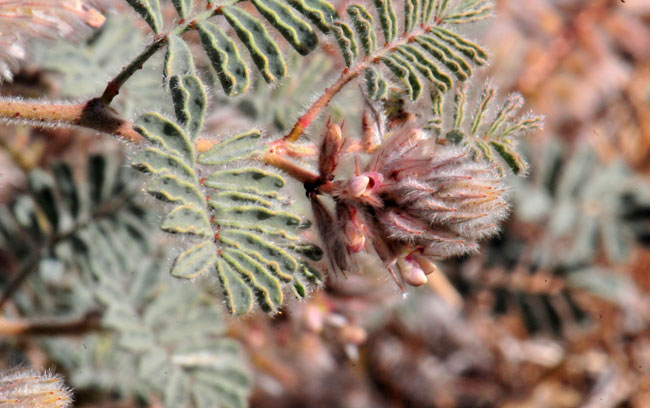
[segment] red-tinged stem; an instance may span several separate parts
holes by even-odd
[[[379,63],[382,57],[394,51],[398,47],[414,40],[419,35],[427,31],[431,27],[423,27],[419,30],[403,35],[398,39],[379,50],[366,57],[357,64],[351,68],[346,68],[336,82],[326,89],[319,99],[297,120],[290,133],[285,136],[284,140],[288,142],[295,142],[310,125],[319,115],[323,109],[327,107],[333,98],[351,81],[357,77],[373,64]]]
[[[0,99],[0,120],[4,119],[9,122],[20,122],[25,121],[34,126],[48,127],[65,126],[76,126],[92,129],[104,133],[121,136],[127,141],[139,145],[143,140],[142,136],[133,129],[133,124],[114,115],[98,98],[82,104],[55,104],[25,101],[6,100]],[[313,146],[304,147],[287,144],[281,140],[271,143],[270,147],[260,160],[265,163],[285,171],[301,183],[314,183],[320,176],[287,159],[287,157],[304,157],[312,155]],[[205,152],[215,145],[216,141],[208,139],[198,139],[195,143],[196,151]]]
[[[128,141],[139,144],[143,139],[132,127],[131,123],[120,118],[114,114],[97,98],[81,104],[71,104],[32,102],[28,101],[6,100],[0,98],[0,121],[14,122],[19,123],[24,122],[37,127],[78,126],[95,130],[104,133],[121,136]]]
[[[148,60],[167,43],[169,36],[174,35],[180,35],[192,29],[196,23],[221,13],[221,7],[214,4],[209,6],[206,11],[198,15],[193,19],[185,22],[167,33],[157,35],[151,43],[133,61],[123,68],[117,76],[109,81],[99,100],[108,106],[119,93],[122,87],[131,77],[135,73],[142,68],[143,64]]]
[[[287,173],[295,179],[303,184],[308,183],[315,183],[319,180],[320,176],[316,173],[302,167],[289,160],[284,156],[277,153],[268,152],[261,157],[261,161],[267,164],[282,170]]]
[[[318,174],[302,167],[285,157],[287,156],[272,152],[268,152],[261,156],[261,161],[267,164],[283,171],[290,175],[291,177],[305,185],[317,185],[320,193],[333,193],[335,186],[333,182],[322,182],[321,178]]]
[[[361,73],[370,64],[370,60],[366,65],[365,61],[358,65],[352,70],[346,69],[336,82],[325,90],[324,94],[312,105],[306,113],[301,116],[295,124],[291,131],[284,139],[289,142],[295,142],[311,123],[317,118],[320,113],[330,102],[334,96],[340,92],[342,88]]]

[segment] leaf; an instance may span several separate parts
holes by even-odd
[[[331,28],[337,41],[339,48],[344,58],[347,67],[351,67],[358,54],[358,51],[353,32],[348,25],[342,22],[336,22],[331,25]]]
[[[138,367],[138,375],[142,378],[154,378],[159,376],[169,364],[168,355],[162,347],[157,346],[147,351],[140,359]]]
[[[229,96],[239,95],[247,90],[249,86],[249,78],[248,71],[245,64],[241,58],[236,45],[219,27],[209,22],[201,22],[196,25],[203,47],[215,70],[225,93]]]
[[[496,99],[496,88],[488,82],[478,96],[478,102],[468,101],[466,87],[459,84],[455,93],[445,96],[439,91],[432,92],[433,104],[433,115],[427,126],[435,133],[436,137],[445,137],[449,142],[469,148],[474,160],[483,160],[494,165],[497,172],[503,176],[508,168],[512,174],[519,175],[526,173],[528,165],[518,149],[516,143],[517,139],[527,133],[540,128],[542,121],[541,117],[530,117],[516,118],[517,113],[524,100],[517,94],[510,95],[499,107],[496,115],[488,121],[488,112],[497,110],[499,103]],[[444,105],[450,101],[453,95],[453,120],[445,120]],[[467,112],[469,106],[477,106],[473,112]]]
[[[217,257],[216,253],[217,249],[212,241],[206,241],[193,246],[186,250],[177,257],[171,272],[172,275],[179,278],[192,279],[204,274],[214,267]]]
[[[160,146],[169,153],[175,155],[191,168],[194,164],[194,147],[183,130],[176,124],[168,119],[157,113],[151,112],[140,116],[134,125],[134,129],[149,141]]]
[[[388,43],[394,40],[397,35],[398,27],[397,17],[392,4],[392,0],[374,0],[374,4],[378,14],[380,23],[383,31],[385,42]]]
[[[428,53],[443,64],[446,68],[454,74],[459,81],[465,81],[472,73],[471,69],[467,63],[455,54],[448,48],[431,36],[420,35],[416,37],[415,41]]]
[[[56,184],[62,199],[73,218],[77,218],[79,216],[81,209],[81,201],[80,194],[74,179],[71,168],[63,163],[55,163],[52,169]]]
[[[246,12],[238,8],[231,6],[222,6],[222,13],[233,28],[239,38],[249,50],[251,57],[266,81],[272,83],[285,76],[286,72],[286,68],[284,60],[278,47],[271,37],[263,24]]]
[[[274,310],[282,304],[283,296],[280,282],[266,270],[266,268],[251,257],[242,251],[230,248],[228,248],[223,251],[222,257],[229,266],[243,277],[244,281],[251,285],[258,303],[264,311],[269,312]]]
[[[283,178],[275,173],[258,168],[252,167],[240,168],[242,169],[224,170],[218,171],[211,174],[205,180],[205,186],[217,189],[229,191],[249,191],[256,194],[265,195],[276,192],[285,186],[285,182]]]
[[[408,95],[410,96],[411,100],[417,100],[421,94],[422,86],[416,74],[413,66],[405,59],[395,54],[388,57],[382,58],[382,62],[399,78],[400,78],[406,87]]]
[[[232,270],[230,266],[221,259],[218,259],[217,264],[217,273],[223,289],[226,300],[226,304],[230,313],[236,316],[244,315],[252,309],[253,303],[253,295],[251,290],[237,274]]]
[[[165,58],[163,73],[163,78],[166,82],[173,76],[178,76],[182,77],[187,76],[193,76],[197,74],[194,65],[193,56],[188,46],[183,39],[176,35],[170,35],[168,38],[167,52]]]
[[[127,0],[127,2],[143,18],[156,34],[157,34],[161,31],[163,22],[159,2],[158,0]]]
[[[420,50],[413,46],[409,45],[402,45],[396,51],[403,57],[415,66],[420,73],[428,80],[434,84],[443,92],[445,92],[451,88],[453,83],[450,76],[440,71],[438,67],[423,54]]]
[[[318,38],[309,25],[295,15],[295,14],[288,6],[277,0],[250,0],[257,9],[282,35],[301,55],[307,55],[318,45]]]
[[[183,373],[181,369],[177,368],[172,370],[172,372],[167,374],[168,376],[168,380],[165,387],[164,402],[166,407],[183,407],[187,406],[189,395],[189,382],[187,378]]]
[[[147,192],[152,195],[161,200],[175,203],[179,203],[188,205],[192,205],[198,208],[202,208],[205,204],[205,198],[195,183],[189,183],[181,180],[177,177],[171,174],[167,174],[156,178],[147,186]]]
[[[218,143],[209,150],[201,154],[198,159],[198,163],[209,165],[220,165],[239,160],[245,159],[260,151],[260,147],[258,143],[261,136],[261,132],[257,130],[249,130],[251,131],[240,133]]]
[[[220,241],[243,251],[257,260],[268,266],[278,278],[286,282],[291,282],[298,266],[296,259],[284,250],[270,242],[261,238],[257,235],[246,231],[230,230],[222,230],[220,236]]]
[[[289,4],[301,13],[306,16],[324,33],[329,33],[330,24],[339,17],[335,7],[329,2],[325,0],[287,0]]]
[[[157,148],[152,147],[148,147],[141,150],[137,153],[132,161],[132,166],[138,170],[158,175],[171,174],[187,182],[196,182],[195,172],[188,165],[184,163],[176,156],[165,152]]]
[[[377,40],[373,25],[374,25],[374,21],[367,9],[360,5],[353,5],[347,8],[347,12],[353,22],[355,29],[361,40],[361,44],[366,56],[368,56],[376,50],[376,44]]]
[[[276,211],[263,207],[250,205],[234,206],[223,206],[219,203],[211,200],[210,205],[215,211],[216,222],[221,225],[227,226],[231,226],[243,229],[254,229],[257,227],[264,227],[269,230],[280,231],[291,231],[296,229],[300,226],[301,218],[295,215],[284,211]]]
[[[172,0],[172,2],[180,18],[184,19],[187,18],[190,13],[191,13],[193,0]]]
[[[193,142],[196,138],[203,124],[207,103],[207,97],[204,86],[197,76],[184,76],[186,77],[173,76],[170,80],[170,89],[174,105],[176,117],[179,123],[184,126],[189,135],[190,140]]]
[[[411,32],[416,27],[417,23],[418,16],[417,12],[418,4],[418,0],[404,0],[404,32],[407,33]]]
[[[372,68],[367,68],[364,73],[364,79],[366,84],[366,88],[368,93],[368,97],[372,100],[379,100],[385,97],[388,90],[388,85],[386,81],[380,75],[376,70]]]
[[[210,237],[213,233],[204,211],[193,206],[188,205],[184,205],[175,208],[165,217],[161,225],[162,229],[167,232],[174,233],[189,234],[207,237]]]
[[[59,228],[60,212],[57,204],[58,200],[55,191],[55,182],[53,177],[48,173],[40,169],[36,169],[30,173],[28,179],[30,191],[36,202],[47,218],[52,230],[56,232]]]
[[[484,19],[492,14],[492,3],[486,0],[476,1],[469,3],[474,5],[467,9],[459,8],[455,9],[453,13],[445,16],[441,19],[443,23],[452,24],[464,24]]]

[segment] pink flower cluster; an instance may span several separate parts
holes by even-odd
[[[508,214],[508,205],[505,199],[506,190],[493,168],[481,161],[473,161],[468,150],[438,144],[423,131],[407,125],[393,133],[372,156],[365,170],[346,181],[336,181],[333,196],[336,203],[337,228],[330,228],[327,236],[323,236],[327,249],[335,251],[333,263],[343,270],[350,264],[340,250],[343,245],[348,255],[365,250],[376,253],[399,284],[398,273],[406,284],[418,286],[427,282],[426,275],[436,269],[428,258],[441,259],[476,251],[480,240],[498,233],[498,225]],[[323,146],[321,153],[340,149]],[[326,137],[323,145],[330,143]]]

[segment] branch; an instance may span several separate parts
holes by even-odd
[[[131,123],[120,118],[116,115],[103,104],[100,99],[93,99],[85,103],[79,104],[45,103],[0,98],[0,122],[15,123],[26,123],[33,126],[48,128],[64,126],[77,126],[95,130],[100,132],[119,136],[133,143],[140,143],[142,138],[132,127]]]
[[[89,312],[84,316],[76,320],[62,321],[42,321],[12,320],[0,317],[0,337],[17,336],[41,336],[64,335],[80,335],[92,331],[97,331],[101,329],[101,313],[97,312]]]
[[[352,68],[346,68],[336,82],[326,89],[319,99],[297,120],[290,133],[283,138],[288,142],[295,142],[307,128],[318,116],[323,109],[328,106],[332,99],[351,81],[357,77],[373,64],[378,64],[383,56],[392,52],[401,45],[414,41],[417,36],[430,30],[431,26],[425,26],[418,30],[411,32],[402,34],[402,36],[391,43],[387,44],[381,49],[366,57]]]
[[[206,11],[197,15],[194,19],[187,21],[170,31],[156,36],[151,44],[148,45],[133,61],[123,68],[117,76],[109,82],[104,90],[102,95],[98,98],[104,105],[108,106],[118,94],[123,85],[130,79],[133,74],[142,68],[144,63],[148,60],[167,43],[169,36],[174,35],[180,35],[192,29],[197,22],[208,19],[221,13],[221,6],[214,4],[208,6]]]

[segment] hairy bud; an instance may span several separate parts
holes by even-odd
[[[70,406],[72,399],[70,391],[59,376],[46,373],[39,373],[33,370],[27,369],[19,369],[0,373],[0,407],[55,407],[62,408]]]
[[[341,127],[337,124],[328,124],[326,133],[322,143],[319,158],[319,171],[321,176],[328,176],[334,172],[338,164],[343,148],[344,142],[343,140]]]

